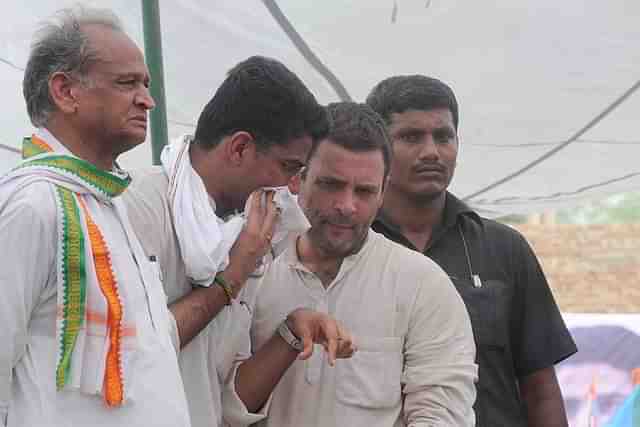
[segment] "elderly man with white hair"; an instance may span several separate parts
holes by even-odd
[[[0,180],[0,234],[1,238],[0,299],[0,426],[151,426],[190,427],[189,413],[172,338],[172,322],[160,280],[133,231],[120,195],[127,187],[131,178],[116,166],[116,157],[146,140],[147,113],[155,104],[148,91],[150,77],[140,50],[124,32],[116,16],[106,10],[78,9],[61,11],[58,21],[45,25],[34,39],[25,73],[23,89],[29,115],[37,131],[23,142],[23,163]]]

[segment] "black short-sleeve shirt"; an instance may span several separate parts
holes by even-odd
[[[564,323],[536,256],[522,235],[510,227],[481,217],[454,196],[447,192],[442,224],[435,229],[430,243],[423,253],[437,262],[449,276],[464,300],[470,316],[477,348],[477,362],[479,366],[478,396],[474,407],[477,419],[477,427],[527,427],[526,411],[518,389],[518,379],[534,372],[554,365],[577,351],[575,344]],[[374,230],[407,247],[417,250],[381,213],[372,226]],[[480,281],[474,284],[473,275],[479,276]]]

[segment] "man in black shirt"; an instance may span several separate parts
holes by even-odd
[[[458,106],[452,89],[439,80],[421,76],[399,76],[384,80],[375,87],[366,102],[384,118],[393,144],[394,160],[383,206],[372,228],[391,239],[425,254],[435,261],[447,272],[466,303],[471,319],[477,347],[477,361],[479,368],[478,396],[475,406],[478,427],[545,427],[568,426],[564,406],[553,365],[576,352],[576,347],[564,323],[536,257],[522,235],[509,227],[481,217],[453,195],[447,191],[455,170],[458,147]]]

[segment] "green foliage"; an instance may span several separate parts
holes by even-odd
[[[559,210],[555,212],[555,222],[561,224],[610,224],[633,223],[640,223],[640,192],[628,193],[617,194],[604,199],[592,201],[581,205]],[[518,225],[528,222],[530,218],[528,215],[514,214],[498,218],[496,219],[502,223]]]
[[[498,221],[505,224],[521,224],[526,223],[528,219],[528,215],[518,214],[513,214],[497,218],[497,222]]]
[[[593,201],[584,205],[560,210],[556,214],[556,219],[558,223],[580,224],[601,224],[624,223],[640,223],[640,192],[628,193],[614,195],[602,200]]]

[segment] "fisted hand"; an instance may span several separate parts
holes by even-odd
[[[259,264],[261,260],[270,250],[275,226],[280,210],[273,201],[275,191],[266,191],[261,188],[251,193],[245,226],[239,235],[230,252],[229,265],[225,271],[234,275],[234,281],[243,284]]]
[[[311,357],[313,350],[313,344],[319,344],[323,346],[328,355],[329,365],[334,366],[336,358],[350,358],[357,351],[357,347],[350,333],[336,320],[326,314],[305,308],[300,308],[290,313],[286,320],[289,327],[294,334],[302,340],[303,344],[303,350],[298,357],[303,361]]]

